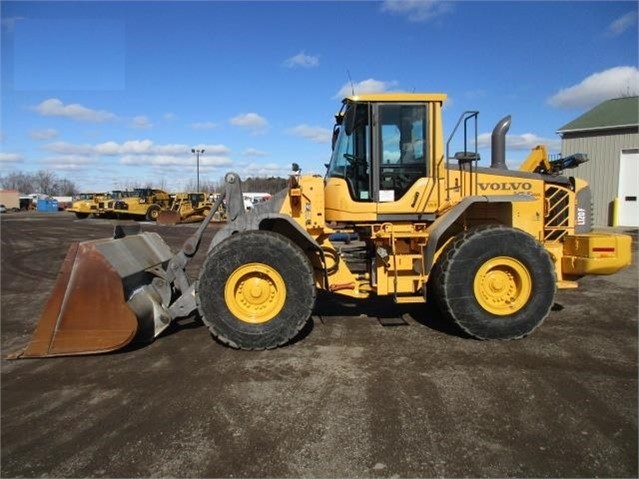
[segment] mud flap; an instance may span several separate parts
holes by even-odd
[[[123,348],[138,335],[147,340],[153,340],[154,333],[149,335],[142,331],[149,322],[153,325],[153,318],[143,318],[147,313],[135,312],[127,302],[131,292],[151,283],[146,276],[146,271],[164,264],[173,256],[170,249],[159,236],[152,232],[123,238],[91,241],[71,245],[52,292],[31,341],[24,351],[8,358],[25,358],[93,354],[108,352]],[[136,304],[144,304],[138,299]]]

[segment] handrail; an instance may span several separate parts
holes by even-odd
[[[477,154],[477,145],[478,141],[477,132],[477,118],[479,114],[479,111],[468,110],[462,113],[459,118],[446,143],[446,196],[447,194],[446,200],[450,201],[450,176],[448,172],[450,165],[450,144],[462,121],[464,121],[464,152],[467,153],[467,121],[474,117],[475,123],[475,144],[474,153]]]

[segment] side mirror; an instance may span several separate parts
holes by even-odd
[[[298,164],[296,163],[292,163],[292,171],[296,173],[301,170],[300,169],[300,168]]]

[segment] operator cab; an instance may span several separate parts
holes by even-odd
[[[326,206],[328,211],[337,209],[347,216],[349,211],[355,213],[358,219],[377,220],[376,215],[381,209],[388,210],[391,205],[386,208],[377,205],[400,202],[395,211],[408,213],[412,209],[406,205],[414,202],[416,184],[420,181],[424,183],[431,173],[431,151],[429,133],[434,116],[434,101],[438,102],[437,114],[446,95],[388,94],[377,94],[349,97],[343,101],[342,109],[336,116],[336,124],[333,131],[333,150],[326,176]]]

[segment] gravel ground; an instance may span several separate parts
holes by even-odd
[[[551,316],[533,335],[520,341],[485,342],[469,339],[441,319],[433,308],[415,305],[399,306],[381,298],[362,303],[324,294],[319,297],[312,321],[296,343],[273,351],[249,352],[234,351],[216,342],[196,317],[179,322],[153,344],[107,355],[11,361],[2,359],[1,394],[1,477],[515,477],[638,477],[638,301],[637,236],[634,230],[634,265],[612,276],[583,278],[579,289],[559,291]],[[3,356],[27,344],[71,242],[110,236],[111,222],[97,219],[77,220],[71,214],[20,213],[1,215],[1,343]],[[175,251],[193,230],[191,225],[164,227],[143,223],[143,231],[158,231]],[[202,251],[187,271],[194,278],[215,228],[208,228]],[[402,317],[406,325],[389,327],[380,323]]]

